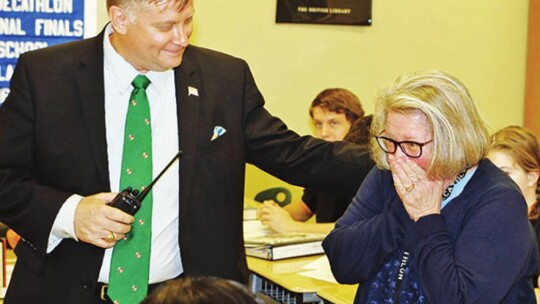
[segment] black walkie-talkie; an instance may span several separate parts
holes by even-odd
[[[160,178],[170,167],[181,155],[183,151],[179,151],[175,156],[160,173],[139,195],[139,190],[134,190],[130,187],[126,188],[115,197],[109,204],[111,206],[119,209],[127,213],[133,215],[140,209],[141,203],[147,195],[151,190],[153,186]]]

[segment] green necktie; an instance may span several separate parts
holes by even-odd
[[[109,279],[108,295],[114,303],[127,304],[138,303],[146,296],[148,287],[151,234],[152,200],[152,191],[146,197],[139,210],[135,215],[135,221],[127,238],[118,242],[113,249]],[[151,82],[145,75],[138,75],[132,82],[134,88],[131,94],[126,121],[125,129],[121,175],[120,180],[120,190],[131,187],[140,191],[152,181],[152,148],[150,110],[146,89]]]

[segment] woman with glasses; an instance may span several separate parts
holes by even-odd
[[[323,243],[336,279],[342,283],[360,283],[354,303],[536,303],[531,279],[538,267],[538,259],[526,216],[527,206],[520,191],[511,179],[485,158],[489,148],[489,134],[485,123],[481,118],[467,90],[459,80],[442,72],[429,71],[400,77],[378,99],[372,125],[372,154],[377,165],[364,181],[349,208]]]

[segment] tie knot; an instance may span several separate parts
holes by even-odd
[[[150,80],[144,75],[137,75],[132,82],[132,84],[135,88],[142,89],[146,89],[150,83]]]

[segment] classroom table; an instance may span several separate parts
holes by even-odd
[[[328,287],[336,284],[334,283],[304,276],[297,273],[303,269],[303,267],[321,257],[323,255],[315,255],[313,256],[301,257],[275,261],[266,260],[252,257],[247,257],[248,266],[252,273],[250,287],[253,292],[259,292],[265,294],[282,303],[290,304],[309,303],[321,303],[322,301],[317,294],[317,291],[324,287]]]
[[[306,271],[305,266],[318,260],[325,255],[317,255],[273,261],[250,257],[247,258],[249,268],[252,271],[251,288],[254,293],[262,293],[281,303],[289,304],[310,303],[322,303],[349,304],[353,302],[355,293],[358,285],[344,285],[299,274],[303,271]]]
[[[327,303],[342,304],[349,304],[353,303],[354,299],[358,286],[358,284],[350,285],[341,284],[337,285],[334,285],[322,288],[317,291],[317,294],[325,304]]]

